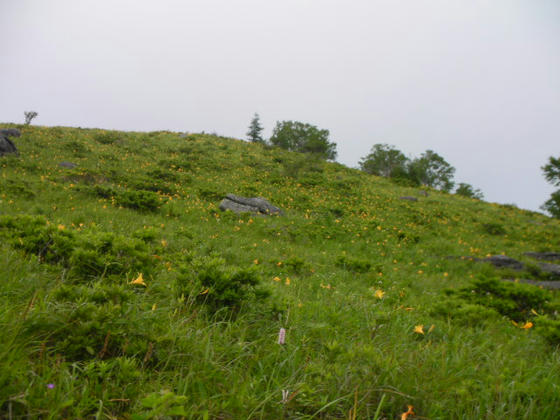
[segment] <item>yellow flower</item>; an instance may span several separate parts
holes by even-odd
[[[58,225],[58,230],[64,230],[65,228],[65,226],[61,224]]]
[[[380,289],[379,289],[375,291],[374,296],[378,299],[382,299],[384,297],[385,293],[385,292]]]
[[[331,289],[331,285],[329,284],[325,285],[324,286],[321,282],[320,287],[326,289]]]
[[[289,277],[287,277],[285,281],[286,286],[287,285],[290,285],[291,281]]]
[[[161,244],[163,247],[167,247],[167,241],[164,239],[161,240]]]
[[[428,333],[430,333],[435,329],[435,325],[432,324],[428,331]]]
[[[153,311],[155,311],[157,307],[157,305],[158,304],[154,303],[151,309]]]
[[[141,285],[146,287],[147,286],[145,282],[144,281],[142,273],[139,273],[138,277],[129,283],[130,284],[137,285]]]
[[[422,325],[418,325],[416,326],[415,326],[413,331],[416,333],[424,335],[425,334],[423,330],[424,326]]]
[[[282,280],[280,278],[276,276],[276,277],[273,278],[273,281],[279,282]]]
[[[257,259],[256,259],[252,262],[256,265],[260,264],[259,263],[259,260]]]
[[[522,326],[519,328],[525,329],[529,329],[533,327],[533,323],[531,322],[527,322]]]
[[[209,292],[209,288],[206,289],[201,292],[200,291],[200,295],[204,295],[208,293]]]

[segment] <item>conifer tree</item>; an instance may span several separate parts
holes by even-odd
[[[247,132],[248,140],[251,142],[260,143],[264,143],[264,139],[262,138],[261,133],[263,130],[263,128],[260,123],[260,118],[258,114],[259,113],[255,113],[249,127],[249,131]]]
[[[560,158],[549,157],[549,161],[546,165],[541,168],[545,177],[548,182],[557,187],[560,186]],[[545,210],[554,217],[560,218],[560,189],[551,194],[550,199],[545,202],[541,207],[541,209]]]

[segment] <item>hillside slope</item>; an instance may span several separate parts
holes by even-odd
[[[536,213],[432,191],[427,194],[337,164],[316,161],[304,155],[212,135],[163,132],[142,133],[39,126],[22,128],[22,137],[15,140],[21,156],[0,156],[0,328],[0,414],[8,418],[199,418],[222,419],[398,418],[411,404],[418,418],[554,419],[558,417],[560,364],[559,293],[502,279],[556,280],[525,251],[560,251],[560,222]],[[237,215],[219,210],[218,205],[226,193],[265,198],[286,211],[284,216]],[[503,254],[525,263],[523,270],[503,269],[465,257],[483,258]],[[279,329],[285,328],[285,344],[278,344]],[[418,201],[402,200],[403,196],[418,197]]]

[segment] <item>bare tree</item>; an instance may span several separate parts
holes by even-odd
[[[25,125],[30,125],[32,120],[38,116],[38,113],[34,111],[26,111],[24,112],[25,120]]]

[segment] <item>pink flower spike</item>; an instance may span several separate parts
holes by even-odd
[[[48,383],[50,384],[47,384],[47,388],[52,389],[56,386],[52,383]]]
[[[285,339],[286,331],[284,328],[280,328],[278,338],[278,344],[282,345],[285,344]]]

